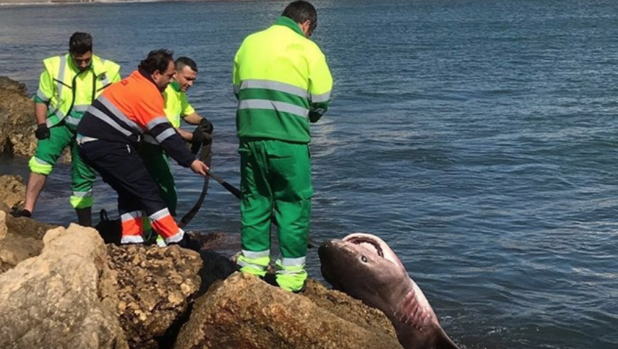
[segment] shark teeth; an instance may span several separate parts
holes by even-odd
[[[372,238],[368,236],[356,235],[358,236],[351,236],[344,239],[344,241],[346,241],[354,244],[359,245],[366,247],[369,247],[366,245],[370,245],[376,252],[380,257],[384,257],[384,252],[379,242]]]

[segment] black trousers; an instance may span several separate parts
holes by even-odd
[[[104,182],[108,183],[118,194],[118,209],[120,215],[136,211],[145,211],[148,216],[167,208],[159,192],[158,187],[148,172],[141,158],[136,150],[132,145],[98,140],[83,143],[79,145],[79,153],[83,160],[100,174]]]

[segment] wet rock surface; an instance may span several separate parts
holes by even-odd
[[[105,246],[95,230],[72,224],[68,229],[58,228],[48,231],[44,238],[44,249],[40,255],[23,261],[14,268],[0,275],[0,348],[75,348],[124,349],[128,347],[114,309],[116,308],[115,299],[111,295],[114,274],[107,268]]]
[[[194,295],[199,289],[201,281],[198,274],[202,266],[202,260],[197,252],[180,248],[176,246],[162,248],[155,246],[148,247],[140,245],[118,246],[110,244],[108,248],[109,262],[110,269],[117,272],[118,313],[121,325],[125,332],[131,348],[158,348],[174,338],[174,327],[178,330],[180,321],[183,321]]]
[[[182,329],[174,348],[181,349],[214,348],[222,349],[233,348],[293,348],[297,349],[310,348],[373,348],[377,349],[394,348],[401,348],[396,338],[386,333],[381,329],[367,328],[345,320],[331,312],[320,307],[303,295],[291,293],[267,284],[256,277],[239,273],[235,273],[224,281],[213,284],[208,292],[197,300],[189,321]]]
[[[0,77],[0,153],[6,153],[18,155],[31,156],[36,148],[36,140],[34,133],[36,126],[36,119],[34,115],[34,103],[32,99],[28,97],[25,85],[5,77]]]

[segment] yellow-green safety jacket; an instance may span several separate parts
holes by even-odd
[[[234,89],[239,102],[236,117],[238,138],[260,138],[273,139],[298,143],[307,143],[311,140],[309,122],[316,122],[326,111],[330,102],[333,80],[324,55],[316,43],[305,37],[299,25],[290,18],[282,16],[268,29],[252,34],[244,40],[235,57],[233,77]]]
[[[82,72],[74,63],[70,55],[51,57],[43,60],[44,70],[40,78],[39,88],[35,97],[35,103],[44,103],[48,105],[46,126],[52,127],[64,120],[67,125],[76,126],[92,102],[99,96],[103,89],[112,83],[120,81],[120,65],[93,55],[90,67]]]
[[[163,93],[165,104],[164,110],[166,117],[174,128],[179,128],[181,124],[181,118],[195,113],[194,109],[189,103],[187,99],[186,93],[181,91],[179,84],[176,82],[171,82]],[[151,136],[147,134],[144,134],[144,140],[145,142],[158,145],[159,143]]]

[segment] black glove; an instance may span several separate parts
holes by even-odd
[[[193,134],[191,143],[200,145],[203,143],[206,138],[206,136],[198,126],[194,131]]]
[[[212,140],[213,125],[208,120],[204,118],[200,122],[196,128],[193,133],[192,144],[209,144]]]
[[[210,135],[213,131],[213,124],[205,118],[203,118],[198,125],[198,127],[197,128],[202,130],[202,132]]]
[[[191,151],[193,154],[197,154],[201,146],[209,147],[212,143],[212,139],[213,125],[208,120],[204,118],[200,122],[193,133]]]
[[[35,130],[35,135],[38,140],[42,140],[47,139],[50,137],[50,131],[46,124],[44,122],[43,124],[39,124],[36,131]]]

